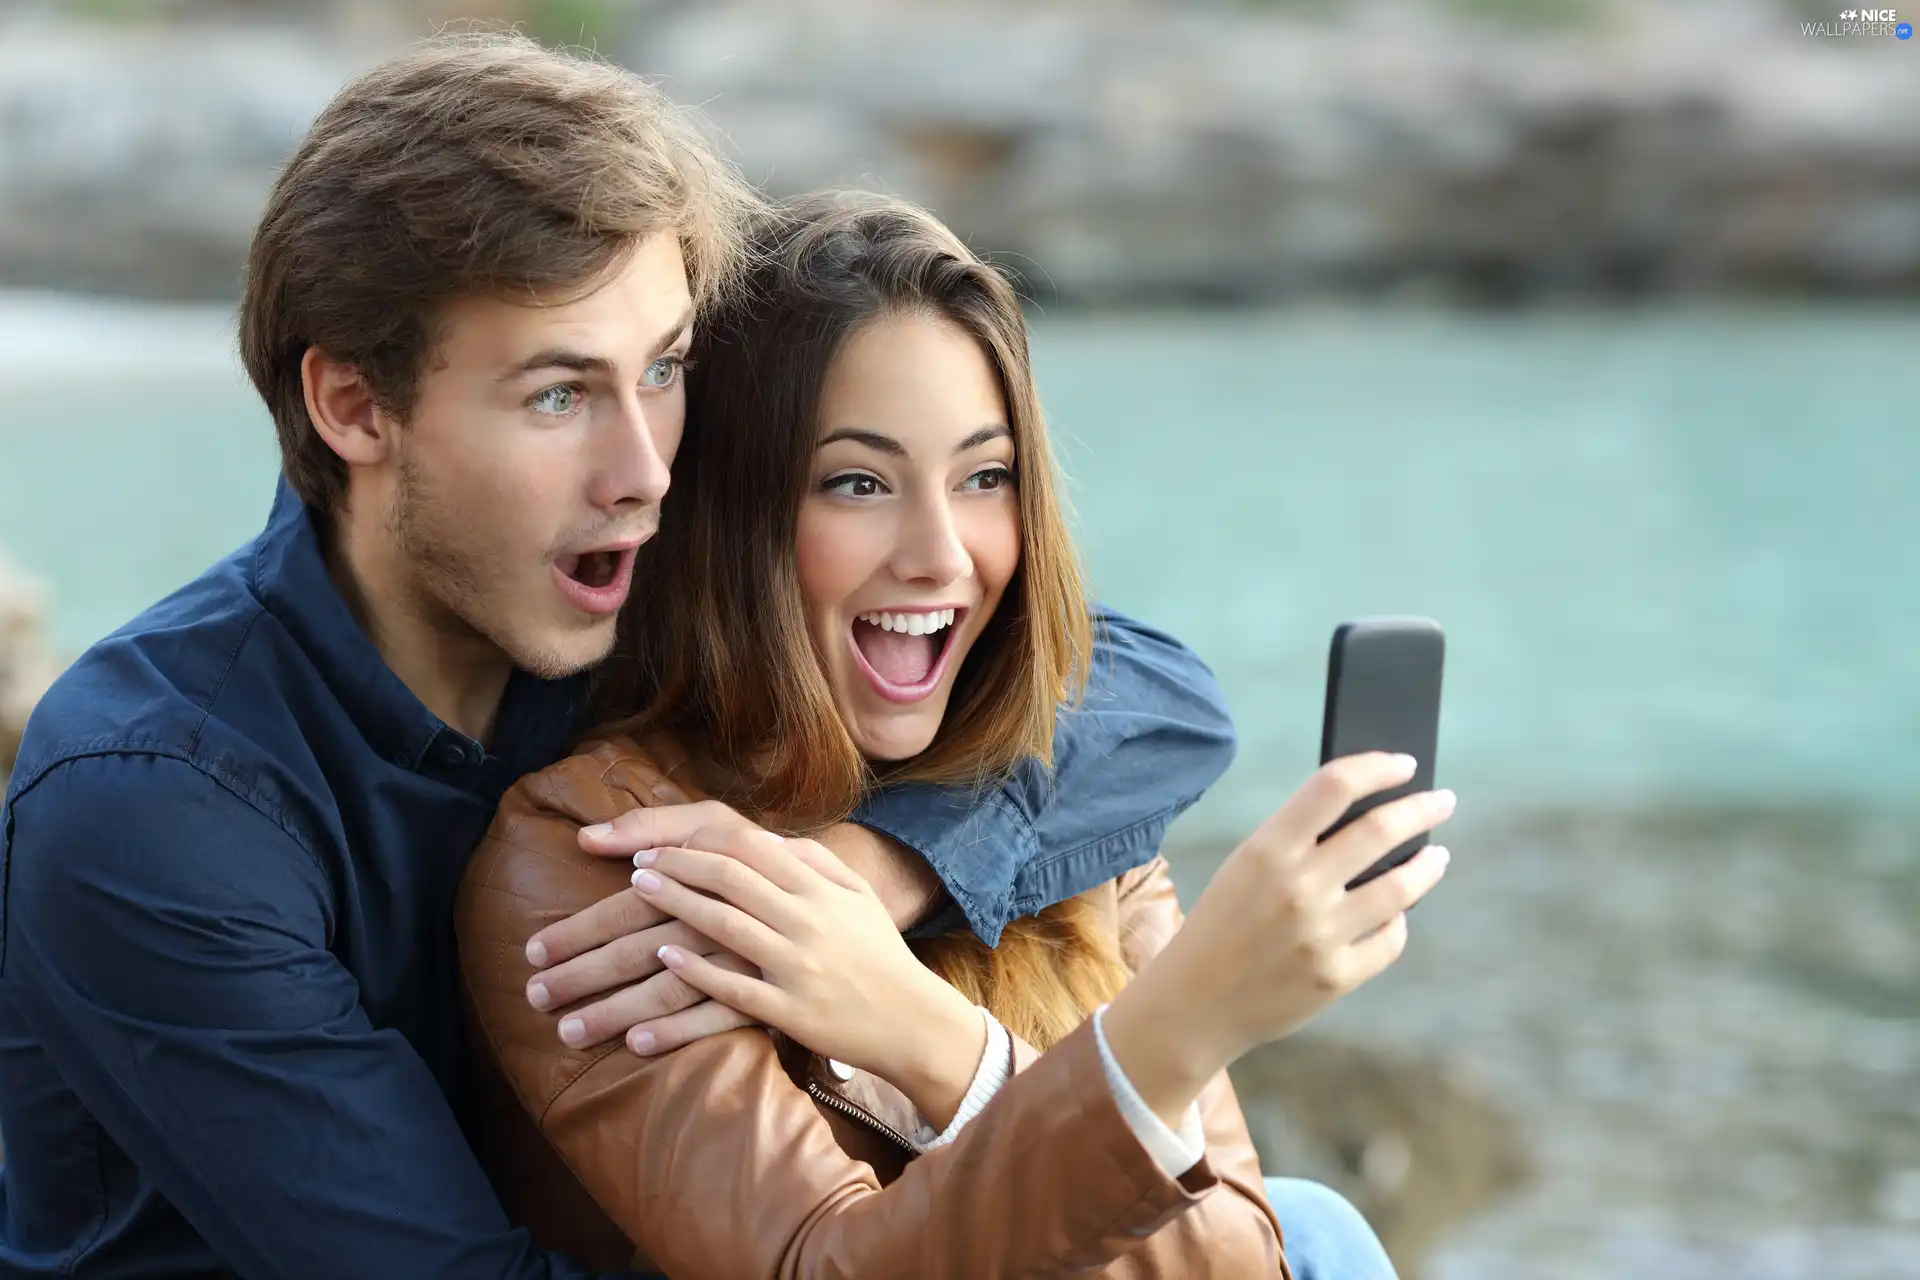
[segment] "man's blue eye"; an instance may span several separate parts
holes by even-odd
[[[671,386],[683,372],[686,363],[683,357],[675,355],[661,357],[648,366],[642,380],[644,385],[657,389]]]
[[[580,388],[572,384],[562,384],[537,392],[529,402],[536,411],[551,416],[567,416],[577,408],[582,397]]]

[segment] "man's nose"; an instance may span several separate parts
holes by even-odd
[[[668,410],[629,400],[605,421],[592,498],[596,506],[612,510],[628,505],[655,506],[662,501],[670,485],[670,461],[661,444],[669,424],[663,420]]]

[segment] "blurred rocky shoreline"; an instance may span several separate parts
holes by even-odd
[[[689,3],[634,3],[597,46],[707,110],[750,177],[778,193],[837,183],[876,184],[924,201],[1024,277],[1036,297],[1070,303],[1257,301],[1330,293],[1487,302],[1737,293],[1915,294],[1920,278],[1920,41],[1802,36],[1812,5],[1608,3],[1578,29],[1487,24],[1427,6],[908,5],[856,1]],[[184,26],[84,26],[33,14],[0,20],[0,284],[208,300],[234,297],[244,247],[272,176],[307,123],[347,75],[426,28],[369,4],[331,3],[327,25],[258,19]]]
[[[14,762],[28,715],[61,667],[47,639],[46,592],[40,583],[12,564],[0,552],[0,788],[4,788]]]

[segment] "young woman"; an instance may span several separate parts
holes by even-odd
[[[1224,1067],[1392,963],[1404,941],[1404,909],[1437,881],[1446,857],[1436,849],[1352,894],[1343,885],[1397,842],[1446,818],[1450,796],[1409,796],[1319,846],[1314,839],[1356,798],[1405,780],[1410,761],[1360,756],[1325,767],[1225,863],[1184,929],[1163,860],[1015,923],[990,945],[964,931],[907,945],[867,885],[812,840],[883,780],[993,783],[1025,760],[1048,758],[1056,713],[1085,679],[1093,625],[1061,508],[1015,297],[1003,280],[922,210],[877,197],[840,194],[789,204],[765,228],[750,288],[711,321],[697,358],[704,363],[659,535],[643,550],[622,658],[601,683],[606,728],[578,755],[515,786],[467,873],[458,912],[463,970],[496,1092],[483,1148],[505,1201],[542,1241],[604,1266],[652,1266],[677,1280],[920,1276],[1282,1277],[1281,1223],[1296,1277],[1391,1275],[1383,1253],[1352,1210],[1326,1190],[1294,1183],[1274,1213]],[[696,933],[659,957],[691,985],[775,1030],[738,1029],[648,1057],[611,1045],[575,1051],[524,998],[526,940],[556,913],[599,899],[627,871],[582,851],[580,832],[635,807],[697,799],[673,845],[640,854],[633,887]]]

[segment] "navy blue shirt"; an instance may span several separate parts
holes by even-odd
[[[512,781],[561,757],[577,727],[582,683],[513,676],[487,747],[439,722],[385,665],[328,577],[312,517],[283,482],[263,535],[89,651],[54,685],[31,718],[0,820],[0,1273],[25,1276],[554,1277],[581,1274],[508,1222],[466,1139],[469,1104],[451,908],[464,865]],[[1028,768],[995,793],[906,786],[876,796],[857,818],[923,853],[947,885],[958,914],[991,941],[1008,919],[1087,888],[1151,857],[1168,823],[1224,771],[1233,734],[1210,672],[1170,638],[1107,614],[1087,706],[1062,719],[1054,774]]]

